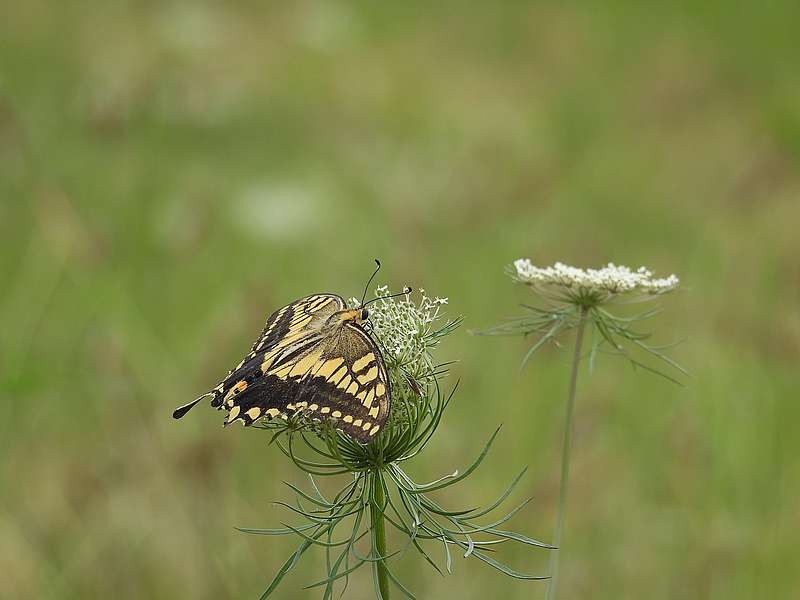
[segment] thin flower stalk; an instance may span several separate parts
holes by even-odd
[[[573,428],[573,421],[578,374],[587,315],[587,308],[582,306],[578,325],[576,329],[575,344],[572,361],[569,387],[566,405],[560,476],[559,493],[554,539],[555,550],[550,554],[550,580],[547,593],[547,600],[554,600],[558,584],[560,550],[567,497],[570,471]]]

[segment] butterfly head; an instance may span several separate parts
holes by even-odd
[[[369,319],[369,310],[365,308],[356,308],[337,312],[330,318],[338,324],[353,323],[359,325],[363,323]]]
[[[409,294],[412,288],[405,286],[402,292],[386,296],[380,296],[369,301],[356,308],[339,311],[333,314],[328,320],[327,326],[332,326],[342,325],[346,323],[351,323],[360,325],[369,320],[370,316],[370,311],[366,307],[369,303],[381,300],[385,300],[396,297]]]

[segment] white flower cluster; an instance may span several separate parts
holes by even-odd
[[[369,318],[374,334],[384,347],[385,359],[388,366],[400,366],[409,374],[415,376],[426,376],[434,369],[430,356],[432,324],[440,318],[441,307],[449,302],[447,298],[428,297],[423,289],[418,290],[421,296],[418,305],[412,300],[410,290],[401,296],[390,299],[389,287],[384,285],[376,289],[377,300],[370,303],[369,310],[370,314]],[[348,304],[354,307],[359,306],[359,301],[353,297]]]
[[[558,262],[551,266],[542,268],[534,266],[529,259],[519,259],[514,262],[515,273],[511,275],[518,281],[525,283],[559,286],[585,294],[599,293],[606,294],[640,293],[651,294],[661,294],[677,289],[680,280],[673,274],[666,278],[653,279],[651,271],[644,267],[634,271],[628,267],[609,263],[606,267],[599,269],[581,269]]]

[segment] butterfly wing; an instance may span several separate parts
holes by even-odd
[[[261,363],[264,374],[246,385],[239,383],[241,390],[237,392],[235,384],[224,399],[224,407],[229,410],[228,422],[241,420],[248,426],[259,418],[290,414],[297,411],[305,411],[310,417],[334,422],[337,428],[361,442],[368,442],[383,426],[389,414],[390,402],[390,388],[388,376],[378,347],[362,328],[347,322],[326,338],[317,339],[313,338],[272,360],[266,352]]]
[[[206,396],[212,396],[211,405],[221,409],[225,403],[242,392],[262,376],[272,364],[281,362],[303,353],[305,349],[319,342],[321,329],[326,320],[334,313],[346,307],[344,300],[336,294],[316,294],[299,299],[276,311],[269,316],[262,332],[253,345],[251,350],[218,386],[197,399],[176,409],[173,413],[174,418],[179,419]]]
[[[333,294],[314,294],[300,299],[276,311],[270,315],[262,332],[253,345],[251,352],[246,359],[263,350],[268,351],[280,343],[286,344],[287,340],[297,339],[307,334],[318,332],[326,320],[335,312],[345,309],[346,305],[344,301],[340,296]]]
[[[303,410],[314,418],[333,421],[339,429],[361,442],[369,442],[385,423],[389,413],[391,393],[388,375],[378,346],[360,326],[349,321],[323,334],[322,327],[331,315],[345,307],[344,301],[337,295],[320,294],[301,299],[273,313],[251,351],[216,389],[209,392],[213,397],[211,405],[228,411],[227,424],[239,420],[248,426],[260,418],[271,418]],[[179,419],[194,403],[176,410],[174,416]]]

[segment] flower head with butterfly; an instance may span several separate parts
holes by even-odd
[[[326,576],[315,583],[329,599],[337,585],[346,587],[350,573],[365,566],[372,569],[376,597],[387,600],[392,585],[406,595],[410,594],[390,569],[389,559],[411,549],[439,572],[450,571],[453,550],[479,560],[507,575],[521,579],[541,579],[515,570],[491,556],[490,547],[505,540],[542,548],[551,546],[523,535],[496,528],[511,517],[521,506],[487,524],[477,522],[503,504],[523,475],[524,469],[500,498],[488,507],[453,511],[441,507],[429,494],[463,481],[482,463],[498,432],[498,428],[470,466],[423,485],[415,482],[404,466],[430,443],[456,388],[445,394],[441,386],[447,364],[436,361],[435,354],[439,341],[457,328],[462,319],[445,319],[443,311],[447,298],[430,298],[422,289],[416,294],[407,288],[395,295],[382,285],[371,301],[351,299],[347,304],[337,296],[320,294],[297,301],[274,313],[246,358],[211,393],[213,406],[229,411],[226,422],[240,421],[268,431],[276,447],[310,478],[308,490],[288,483],[296,501],[290,509],[301,522],[276,529],[242,528],[244,532],[262,535],[297,535],[299,546],[278,572],[262,597],[268,597],[305,552],[314,546],[325,552]],[[345,483],[337,493],[325,495],[315,477],[339,475]],[[431,543],[443,546],[445,563],[440,566],[428,552]],[[396,538],[405,538],[394,552],[387,551],[388,533]],[[312,329],[313,333],[298,335],[298,325]],[[175,417],[183,416],[191,405],[177,409]]]

